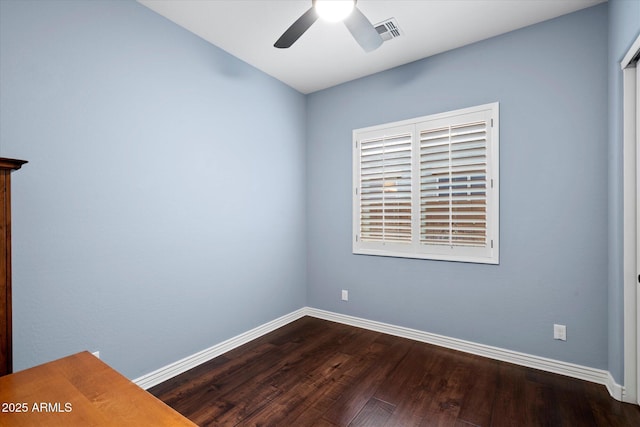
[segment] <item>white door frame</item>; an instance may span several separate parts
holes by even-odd
[[[640,145],[638,141],[640,134],[640,99],[638,99],[640,75],[640,71],[636,65],[640,51],[640,37],[639,35],[621,63],[621,67],[623,71],[623,242],[624,320],[624,386],[622,400],[626,402],[640,404],[640,394],[638,388],[640,384],[640,327],[638,315],[640,311],[640,293],[638,289],[640,243],[637,232],[640,225],[640,211],[638,207],[638,172],[640,168]]]

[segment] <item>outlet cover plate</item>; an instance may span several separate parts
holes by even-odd
[[[554,339],[559,340],[566,341],[566,326],[564,325],[554,324]]]

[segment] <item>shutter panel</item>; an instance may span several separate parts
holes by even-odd
[[[412,239],[411,201],[412,195],[412,133],[401,133],[391,136],[383,135],[360,140],[360,155],[359,159],[360,173],[359,191],[360,199],[360,239],[364,242],[382,242],[411,243]]]
[[[421,244],[436,245],[478,247],[486,247],[487,243],[487,121],[483,120],[466,123],[422,129],[419,134],[420,146],[420,213],[420,240]]]

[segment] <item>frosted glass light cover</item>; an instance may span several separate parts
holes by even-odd
[[[316,10],[321,19],[331,22],[338,22],[344,20],[352,11],[356,2],[352,0],[316,0],[315,5]]]

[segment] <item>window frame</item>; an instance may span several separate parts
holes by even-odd
[[[487,104],[352,130],[353,157],[352,161],[353,181],[353,221],[352,254],[465,262],[487,264],[499,264],[499,102]],[[421,180],[422,179],[420,133],[435,129],[438,125],[465,126],[481,122],[486,124],[486,140],[485,148],[486,170],[486,183],[484,189],[486,193],[486,225],[482,230],[486,229],[485,246],[427,244],[421,242]],[[361,157],[362,141],[367,142],[377,138],[393,139],[400,131],[407,132],[408,128],[411,133],[411,241],[407,243],[390,241],[365,239],[360,237],[362,220],[361,209]],[[450,193],[449,208],[451,213],[454,209],[453,194]],[[468,184],[467,188],[470,196],[473,185]],[[455,232],[450,227],[449,236],[455,236]],[[453,185],[444,185],[443,189],[448,186],[453,193]],[[448,151],[454,145],[450,139]],[[452,224],[455,220],[451,216],[448,221]],[[472,181],[475,177],[468,176],[468,180]],[[450,175],[446,182],[454,176]]]

